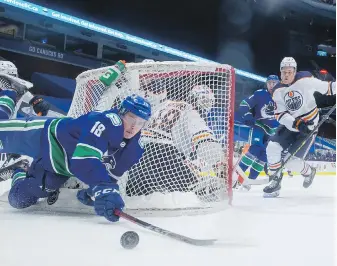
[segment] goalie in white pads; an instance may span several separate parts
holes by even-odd
[[[282,174],[278,170],[283,166],[282,157],[282,151],[287,149],[291,154],[297,150],[306,138],[306,137],[315,127],[318,123],[319,119],[319,114],[314,94],[317,90],[320,94],[332,95],[336,94],[335,82],[326,82],[313,77],[308,71],[297,72],[297,64],[294,58],[290,57],[285,57],[282,61],[280,66],[281,76],[281,83],[277,84],[274,89],[273,99],[276,105],[275,114],[276,118],[281,125],[274,136],[270,140],[267,147],[267,156],[270,174],[279,173],[264,190],[265,196],[270,197],[278,196],[281,188]],[[309,138],[306,143],[288,162],[285,166],[288,170],[295,172],[300,172],[304,178],[303,187],[308,188],[311,184],[316,172],[315,168],[311,167],[304,159],[315,138],[315,133],[313,137]]]
[[[130,170],[126,190],[127,196],[133,196],[148,195],[154,192],[172,192],[177,191],[184,192],[193,191],[199,196],[204,198],[212,194],[218,187],[216,175],[220,174],[219,170],[224,159],[224,153],[220,143],[216,139],[213,133],[207,125],[205,121],[201,116],[208,113],[215,102],[214,94],[207,85],[195,85],[190,92],[186,101],[171,101],[166,98],[167,92],[164,82],[155,80],[146,86],[145,93],[152,105],[155,111],[151,120],[142,133],[142,142],[144,143],[145,151],[139,163]]]

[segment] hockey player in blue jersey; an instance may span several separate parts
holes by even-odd
[[[140,131],[151,115],[151,105],[140,96],[133,95],[127,97],[122,103],[120,108],[102,112],[91,112],[76,119],[69,118],[25,120],[18,120],[0,121],[0,137],[3,147],[2,152],[25,154],[34,158],[33,162],[26,173],[22,168],[15,171],[12,178],[12,185],[8,197],[10,205],[19,209],[28,207],[37,203],[39,198],[52,197],[57,194],[59,188],[73,175],[90,187],[78,192],[77,197],[84,204],[94,206],[96,213],[111,221],[117,221],[119,217],[113,214],[115,209],[123,209],[124,203],[119,193],[118,180],[132,165],[138,162],[143,153],[143,149],[140,140]]]
[[[260,89],[254,92],[254,94],[242,101],[238,110],[239,122],[251,127],[249,140],[250,146],[248,151],[242,158],[236,170],[240,176],[244,177],[244,173],[250,166],[249,179],[256,179],[264,167],[267,161],[266,152],[266,148],[267,142],[270,136],[273,135],[279,123],[275,120],[274,111],[274,102],[272,98],[272,88],[279,82],[279,78],[275,75],[271,75],[267,77],[266,85],[267,89]],[[240,186],[239,181],[235,183],[235,187]],[[249,188],[248,184],[243,187]]]

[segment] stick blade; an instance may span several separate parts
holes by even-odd
[[[189,239],[187,240],[181,240],[183,241],[190,244],[197,246],[208,246],[213,245],[219,240],[215,239]]]

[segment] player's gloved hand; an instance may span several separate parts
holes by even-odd
[[[88,189],[83,189],[78,191],[77,194],[77,199],[83,204],[89,206],[94,206],[94,202],[91,197],[92,193],[92,191],[89,187]]]
[[[254,126],[255,124],[255,119],[251,113],[247,113],[241,118],[243,119],[243,123],[248,126]]]
[[[119,185],[112,183],[101,183],[92,188],[93,195],[95,199],[94,206],[96,214],[100,216],[104,216],[108,220],[114,222],[118,221],[119,217],[114,214],[115,209],[122,210],[125,205],[123,200],[120,195],[119,190]]]
[[[293,127],[299,131],[300,133],[306,135],[311,133],[309,132],[313,131],[308,127],[311,126],[315,123],[312,121],[306,121],[300,118],[296,118],[293,124]]]
[[[34,96],[29,102],[29,103],[33,108],[35,113],[39,116],[46,116],[50,108],[49,102],[48,104],[42,97],[38,96]]]

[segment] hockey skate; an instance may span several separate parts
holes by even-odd
[[[264,195],[265,198],[269,198],[278,197],[280,193],[281,187],[281,183],[283,176],[283,174],[282,173],[279,177],[275,177],[268,186],[267,186],[263,189]]]
[[[311,170],[311,173],[308,175],[303,175],[304,177],[303,186],[304,188],[308,188],[312,183],[316,173],[316,168],[310,166]]]
[[[48,205],[52,205],[57,201],[59,196],[60,190],[55,190],[57,191],[50,193],[52,194],[48,196],[47,199],[47,203]]]
[[[0,182],[3,181],[10,179],[15,170],[19,168],[23,168],[26,171],[30,163],[27,156],[23,156],[15,154],[7,154],[8,157],[6,161],[0,169]]]

